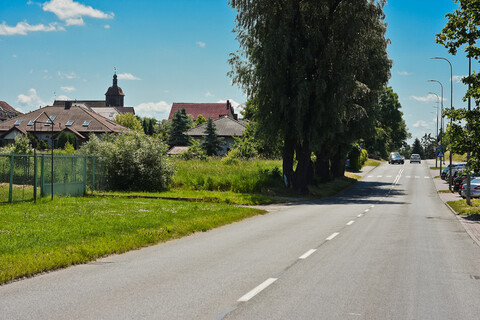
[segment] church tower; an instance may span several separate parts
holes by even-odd
[[[117,76],[115,71],[113,78],[113,86],[109,87],[105,95],[106,97],[106,106],[113,107],[124,107],[124,96],[125,96],[122,90],[118,85]]]

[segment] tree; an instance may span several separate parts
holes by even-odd
[[[77,140],[75,134],[71,132],[62,131],[58,136],[57,141],[56,147],[61,149],[65,148],[66,143],[70,143],[71,146],[75,147],[76,145]]]
[[[414,154],[418,154],[423,158],[424,158],[424,154],[422,146],[419,139],[417,138],[416,138],[412,146],[412,153]]]
[[[194,123],[194,125],[195,127],[207,122],[207,120],[203,115],[199,114],[197,117],[197,118]]]
[[[209,118],[207,122],[206,128],[205,131],[206,135],[203,142],[202,143],[202,147],[206,152],[208,156],[217,155],[217,151],[221,150],[221,142],[216,132],[216,127],[214,122],[212,118]]]
[[[255,117],[262,131],[273,136],[278,136],[283,142],[282,154],[284,179],[287,185],[303,192],[307,192],[307,184],[312,183],[314,175],[332,171],[334,176],[343,175],[345,159],[353,141],[368,130],[367,121],[376,92],[387,82],[391,63],[386,52],[385,26],[382,8],[383,1],[355,0],[332,1],[324,0],[230,0],[230,4],[237,12],[235,29],[240,46],[239,51],[231,56],[233,82],[241,86],[249,98],[254,98],[258,108]],[[317,156],[318,170],[314,170],[311,158],[312,150]],[[295,159],[297,164],[294,170]]]
[[[134,131],[139,132],[143,132],[143,130],[142,123],[131,113],[125,113],[121,114],[117,114],[114,119],[115,122]]]
[[[480,170],[480,137],[478,133],[480,128],[480,73],[472,72],[471,75],[462,79],[462,83],[470,85],[464,97],[464,101],[469,98],[473,98],[476,106],[470,111],[463,109],[447,109],[445,113],[453,122],[446,132],[446,138],[450,143],[451,151],[457,153],[471,152],[470,158],[467,164],[468,168],[476,172]],[[436,42],[445,46],[452,55],[456,55],[459,48],[464,47],[467,57],[479,61],[480,59],[480,48],[479,44],[480,34],[480,5],[478,0],[453,0],[460,6],[455,12],[447,14],[447,23],[440,33],[436,35]],[[466,127],[462,127],[462,122],[466,123]]]
[[[421,140],[421,144],[424,152],[424,158],[427,159],[432,159],[436,157],[435,148],[437,144],[436,138],[431,136],[431,132],[430,134],[425,133]]]
[[[169,130],[168,144],[170,147],[177,146],[186,146],[190,145],[190,138],[184,133],[191,128],[191,124],[184,108],[176,112],[173,117],[171,123]]]

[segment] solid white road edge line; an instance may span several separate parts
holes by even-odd
[[[299,257],[299,259],[305,259],[315,252],[317,250],[315,249],[310,249],[310,250],[306,252],[306,253]]]
[[[350,221],[345,225],[349,226],[352,225],[355,221],[352,220]]]
[[[248,301],[256,295],[262,291],[276,281],[279,278],[269,278],[261,284],[243,296],[239,299],[237,300],[240,302],[244,302]]]
[[[337,232],[335,233],[334,233],[327,238],[325,239],[328,241],[329,241],[335,238],[335,237],[339,235],[339,233]]]

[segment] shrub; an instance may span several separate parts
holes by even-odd
[[[350,160],[350,167],[349,165],[350,170],[355,171],[356,171],[360,170],[368,158],[368,154],[366,150],[361,148],[358,144],[354,144],[352,147],[351,151],[349,152],[348,157]]]
[[[62,131],[58,136],[57,141],[57,147],[61,149],[65,149],[66,144],[68,143],[72,146],[75,147],[76,145],[76,137],[74,133]]]
[[[172,181],[174,169],[166,155],[167,147],[164,143],[142,133],[132,131],[130,132],[107,136],[101,140],[95,136],[92,136],[89,141],[82,146],[81,153],[105,155],[106,180],[108,187],[115,190],[148,191],[162,191],[168,189]]]

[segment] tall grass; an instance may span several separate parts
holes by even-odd
[[[209,161],[195,160],[184,161],[179,159],[175,163],[177,170],[174,176],[173,181],[173,187],[177,189],[214,191],[229,191],[243,193],[253,193],[264,192],[269,189],[282,187],[281,165],[281,161],[277,160],[263,160],[241,161],[230,163],[218,159],[208,160]]]

